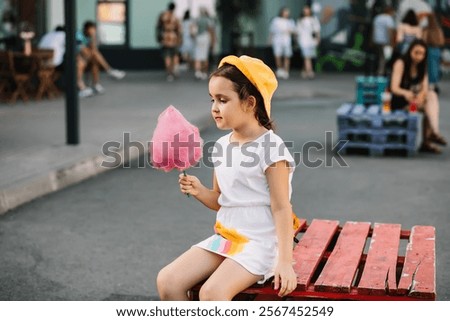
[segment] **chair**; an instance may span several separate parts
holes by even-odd
[[[14,56],[13,52],[9,51],[0,51],[0,97],[11,103],[15,103],[19,97],[25,102],[28,101],[29,98],[27,90],[29,89],[31,82],[31,74],[29,73],[17,72],[15,66],[14,60]]]
[[[33,55],[35,55],[36,61],[36,66],[38,81],[38,87],[36,95],[36,99],[38,100],[42,99],[46,94],[49,99],[55,97],[59,95],[59,91],[55,84],[55,80],[57,79],[55,68],[52,64],[52,61],[54,53],[53,49],[38,49],[33,52]]]

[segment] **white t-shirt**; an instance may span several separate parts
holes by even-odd
[[[54,51],[53,61],[53,65],[56,66],[60,65],[63,61],[65,50],[65,32],[61,31],[53,31],[44,35],[40,41],[37,47],[44,49],[53,49]]]
[[[298,42],[301,47],[313,47],[317,45],[318,41],[313,37],[313,33],[320,35],[320,28],[321,30],[320,24],[317,18],[312,16],[308,16],[302,18],[297,21],[297,27]]]
[[[395,27],[395,23],[393,17],[387,14],[380,14],[375,17],[373,24],[373,41],[375,44],[386,45],[390,44],[390,36],[389,29],[394,29]]]
[[[285,43],[290,43],[291,39],[291,34],[294,32],[295,28],[295,24],[293,20],[285,18],[279,17],[275,17],[272,21],[270,27],[270,34],[271,32],[273,38],[272,39],[274,43],[278,42]]]
[[[282,160],[286,160],[290,166],[289,185],[289,197],[291,194],[291,182],[295,164],[294,160],[281,138],[270,130],[253,141],[239,146],[235,143],[230,143],[231,132],[222,137],[216,142],[212,156],[216,177],[221,190],[221,194],[218,201],[221,206],[229,206],[233,207],[240,206],[270,206],[270,196],[268,183],[265,174],[266,169],[271,165]]]

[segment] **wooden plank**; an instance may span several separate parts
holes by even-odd
[[[409,242],[407,246],[405,261],[398,288],[398,294],[407,295],[424,299],[435,299],[436,295],[435,264],[435,228],[431,226],[414,226],[412,230]]]
[[[409,296],[385,295],[367,295],[359,293],[356,288],[352,288],[349,293],[343,292],[330,292],[316,291],[312,285],[303,291],[296,289],[286,297],[289,300],[321,299],[330,300],[347,300],[370,301],[423,301],[423,299]],[[243,293],[258,295],[255,299],[260,296],[266,300],[279,300],[278,291],[274,290],[272,285],[268,285],[264,287],[251,287],[243,291]]]
[[[358,267],[369,231],[370,227],[370,223],[366,222],[347,222],[344,226],[341,232],[334,249],[315,284],[315,290],[319,291],[342,292],[350,292],[354,277]]]
[[[380,295],[384,295],[395,292],[397,288],[396,279],[396,270],[401,231],[401,224],[383,224],[375,223],[370,245],[363,271],[358,287],[358,293],[363,294]]]
[[[321,220],[314,219],[309,227],[294,250],[293,256],[295,262],[294,269],[297,275],[297,290],[305,290],[309,285],[312,277],[324,255],[328,246],[339,227],[339,221]]]

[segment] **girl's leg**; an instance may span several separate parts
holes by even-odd
[[[285,57],[284,60],[284,68],[287,74],[288,72],[289,74],[290,68],[290,57]]]
[[[211,275],[223,261],[224,257],[197,247],[192,247],[160,271],[157,277],[157,287],[161,300],[188,300],[187,291],[198,283]]]
[[[77,84],[79,89],[81,90],[85,88],[86,88],[86,86],[84,80],[84,72],[87,65],[86,61],[79,55],[78,54],[76,58],[77,62]]]
[[[93,84],[94,86],[100,83],[100,67],[96,61],[93,61],[91,68],[91,72],[93,79]]]
[[[425,106],[425,113],[428,118],[429,124],[433,133],[435,134],[439,134],[439,103],[437,95],[434,91],[430,90],[429,91],[427,96],[427,100]]]
[[[101,53],[97,50],[93,50],[92,54],[95,60],[103,69],[107,71],[111,69],[111,67],[107,62],[106,60]]]
[[[308,74],[306,75],[311,75],[313,71],[312,68],[312,62],[311,58],[304,58],[305,72]]]
[[[282,57],[278,56],[275,56],[275,59],[277,70],[280,70],[282,67]]]
[[[261,280],[262,276],[252,274],[239,264],[231,259],[226,258],[223,262],[208,279],[201,288],[199,295],[201,301],[219,301],[232,300],[234,296],[260,280]]]

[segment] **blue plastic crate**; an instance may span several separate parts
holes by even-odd
[[[387,77],[369,77],[357,76],[356,79],[356,103],[359,104],[369,105],[374,104],[382,104],[382,98],[381,100],[382,93],[386,90],[387,82]]]
[[[373,128],[396,129],[404,129],[414,131],[418,130],[421,118],[422,117],[420,113],[409,113],[402,111],[396,111],[392,113],[382,114],[380,105],[373,105],[366,107],[361,104],[356,104],[344,103],[337,111],[337,123],[339,129],[356,128]]]
[[[384,144],[384,145],[368,143],[356,142],[350,142],[350,141],[343,145],[340,150],[340,153],[345,154],[350,154],[364,152],[371,156],[384,156],[390,154],[396,155],[401,154],[410,157],[416,155],[416,148],[412,146],[403,144]]]
[[[411,131],[403,129],[359,129],[345,129],[339,130],[339,140],[346,140],[357,143],[366,143],[383,145],[390,144],[400,144],[415,147],[416,145],[417,131]]]

